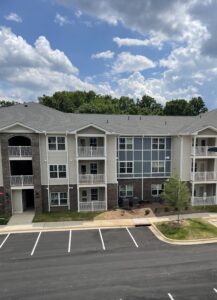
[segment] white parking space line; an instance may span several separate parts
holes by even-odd
[[[39,232],[39,233],[34,246],[31,253],[31,257],[34,253],[37,245],[42,232]]]
[[[70,230],[69,233],[69,238],[68,249],[68,253],[72,252],[71,251],[71,242],[72,230]]]
[[[7,236],[5,238],[2,242],[0,246],[0,250],[1,249],[8,238],[9,238],[10,234],[7,234]]]
[[[139,247],[133,236],[127,227],[126,228],[126,229],[134,243],[137,248]]]
[[[213,288],[214,292],[217,293],[217,289],[215,288]]]
[[[104,242],[101,231],[101,229],[99,229],[99,233],[101,240],[103,250],[106,250]]]
[[[171,300],[175,300],[173,296],[169,293],[168,294],[168,295],[170,299]]]

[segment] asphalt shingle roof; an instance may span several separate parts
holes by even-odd
[[[54,132],[58,132],[73,131],[91,124],[98,126],[109,132],[117,134],[126,135],[171,135],[192,133],[208,126],[212,126],[217,128],[217,109],[196,117],[166,116],[159,116],[119,115],[81,114],[64,113],[37,103],[31,102],[26,104],[19,104],[9,107],[0,109],[0,129],[18,122],[39,131]]]

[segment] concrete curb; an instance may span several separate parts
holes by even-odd
[[[182,246],[189,245],[197,245],[202,244],[217,243],[217,238],[202,239],[192,240],[177,240],[168,238],[164,235],[159,230],[153,222],[150,228],[150,229],[155,236],[160,240],[166,243],[176,245],[184,245]]]

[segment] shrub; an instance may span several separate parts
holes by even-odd
[[[150,214],[150,210],[148,209],[145,210],[145,215],[149,215]]]

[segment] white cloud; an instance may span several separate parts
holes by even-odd
[[[114,56],[114,52],[113,52],[109,50],[106,51],[97,53],[92,55],[91,58],[94,59],[112,59]]]
[[[121,52],[117,57],[116,61],[113,63],[112,68],[112,72],[115,73],[133,72],[140,71],[151,68],[153,68],[155,67],[155,63],[153,61],[146,57],[141,55],[132,55],[131,53],[127,52]]]
[[[12,21],[20,23],[22,22],[22,18],[17,14],[12,12],[11,13],[5,16],[5,19],[9,21]]]
[[[78,18],[80,18],[82,15],[82,11],[78,10],[75,12],[75,16]]]
[[[73,22],[69,20],[66,16],[60,15],[58,12],[55,17],[54,22],[58,24],[59,26],[63,26],[67,24],[72,24]]]
[[[158,37],[156,36],[157,37],[152,37],[149,39],[140,40],[142,39],[125,38],[115,37],[114,36],[113,40],[119,47],[126,46],[155,46],[161,49],[162,45],[163,38]]]

